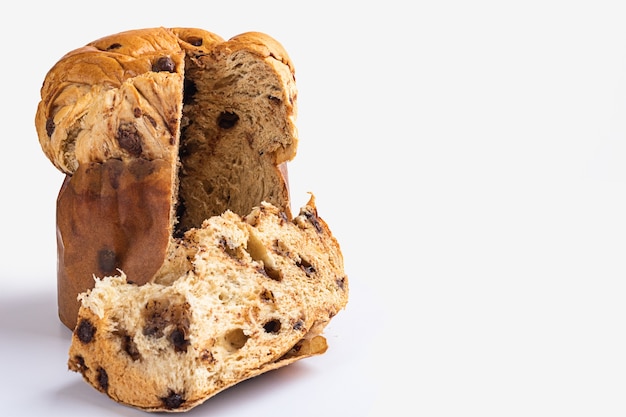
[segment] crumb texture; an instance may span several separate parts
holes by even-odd
[[[328,347],[321,331],[348,301],[348,283],[339,246],[326,224],[318,215],[312,198],[293,220],[288,220],[283,212],[269,203],[261,204],[244,217],[230,211],[207,219],[201,226],[187,231],[184,241],[171,254],[173,264],[186,265],[175,258],[190,259],[187,271],[181,270],[178,276],[170,272],[143,286],[127,283],[133,278],[122,274],[97,280],[94,288],[81,296],[82,305],[69,352],[69,368],[81,374],[92,386],[119,402],[149,411],[183,411],[194,407],[224,389],[246,379],[306,357],[324,353]]]

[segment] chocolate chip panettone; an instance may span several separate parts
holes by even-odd
[[[283,47],[271,37],[260,33],[241,34],[227,41],[210,32],[189,28],[155,28],[130,31],[102,38],[67,54],[49,71],[41,89],[41,99],[36,116],[36,127],[42,149],[55,166],[67,175],[57,200],[58,251],[58,299],[60,319],[70,328],[74,328],[79,305],[77,295],[93,286],[93,276],[111,275],[122,269],[137,285],[149,282],[159,275],[174,239],[212,215],[219,215],[227,209],[243,215],[263,201],[271,202],[291,217],[286,164],[296,154],[296,92],[293,66]]]
[[[60,320],[73,331],[68,363],[70,369],[80,373],[88,383],[117,402],[148,411],[185,412],[236,383],[309,356],[323,353],[328,349],[322,330],[348,302],[348,285],[340,246],[318,213],[313,195],[295,218],[291,212],[286,163],[296,155],[296,92],[293,66],[281,44],[263,33],[250,32],[225,40],[205,30],[186,28],[153,28],[125,32],[100,39],[63,56],[45,77],[35,122],[41,147],[51,162],[66,175],[57,199],[58,303]]]

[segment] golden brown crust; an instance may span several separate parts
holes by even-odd
[[[294,67],[290,58],[283,46],[273,38],[261,32],[246,32],[233,37],[226,42],[218,46],[217,50],[226,49],[231,53],[238,50],[245,50],[257,53],[264,58],[271,57],[288,66],[292,73],[294,73]]]
[[[123,158],[129,153],[124,144],[116,141],[118,125],[124,122],[131,124],[142,136],[143,157],[164,158],[174,143],[180,115],[180,104],[176,100],[176,91],[181,89],[184,66],[184,53],[179,46],[177,37],[168,30],[159,28],[151,30],[135,30],[103,38],[67,54],[48,72],[41,89],[42,100],[39,104],[35,122],[41,147],[53,164],[63,172],[72,174],[80,163],[98,162],[112,158]],[[161,58],[168,58],[171,66],[169,70],[154,70]],[[164,95],[172,99],[165,102],[153,98]],[[135,120],[119,120],[128,114],[133,115]],[[139,114],[134,113],[134,108],[141,109]],[[133,107],[128,110],[120,104]],[[96,96],[106,98],[96,101]],[[168,127],[159,131],[160,125]]]

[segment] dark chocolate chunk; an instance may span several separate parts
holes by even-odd
[[[125,150],[132,156],[138,157],[142,152],[142,140],[141,136],[136,127],[133,123],[122,123],[118,128],[117,134],[116,138],[121,148]]]
[[[208,350],[207,349],[203,349],[200,354],[200,359],[205,362],[210,363],[214,363],[216,362],[214,357],[212,353]]]
[[[309,211],[305,211],[304,214],[307,219],[314,227],[318,233],[322,233],[323,231],[322,227],[316,215],[316,213]]]
[[[275,96],[269,95],[268,98],[269,99],[271,103],[278,105],[283,101],[279,98]]]
[[[309,277],[316,272],[316,270],[313,265],[312,265],[306,260],[302,258],[301,257],[300,261],[296,262],[296,265],[302,269],[305,273]]]
[[[142,108],[136,107],[133,110],[133,114],[135,118],[137,118],[141,117],[143,113],[141,109]]]
[[[85,361],[83,356],[79,355],[74,356],[75,362],[80,372],[83,372],[87,370],[88,368],[86,365]]]
[[[293,330],[294,330],[298,331],[303,329],[304,328],[304,324],[302,320],[298,320],[293,326]]]
[[[51,117],[46,120],[46,132],[49,137],[51,137],[56,127],[55,123],[52,117]]]
[[[171,332],[169,339],[174,346],[175,352],[186,352],[188,347],[190,343],[185,337],[185,330],[181,328],[177,328]]]
[[[109,384],[108,375],[105,369],[101,367],[98,369],[97,376],[97,380],[100,387],[104,392],[108,391]]]
[[[160,338],[164,336],[163,329],[168,325],[171,320],[171,312],[168,307],[168,303],[162,300],[151,299],[145,304],[143,314],[145,322],[142,332],[145,336]]]
[[[98,264],[100,271],[104,274],[110,274],[116,271],[116,255],[114,251],[106,248],[98,251]]]
[[[76,328],[75,333],[80,341],[85,344],[91,343],[96,332],[96,328],[93,325],[90,320],[86,319],[82,319]]]
[[[155,318],[143,327],[142,331],[143,335],[158,338],[162,337],[163,335],[162,327],[163,325],[157,316]]]
[[[185,77],[183,87],[184,85],[183,94],[183,104],[189,104],[193,101],[194,97],[198,90],[196,84],[191,80]]]
[[[153,64],[152,69],[155,72],[168,72],[172,73],[175,72],[175,64],[173,60],[168,56],[164,56],[166,57],[161,57]]]
[[[135,361],[139,360],[141,357],[140,353],[135,342],[131,336],[126,334],[122,338],[122,343],[124,351]]]
[[[160,398],[165,407],[170,410],[179,408],[185,401],[184,396],[171,390],[170,389],[168,396]]]
[[[345,277],[338,278],[336,281],[337,286],[342,290],[345,290],[346,277],[344,276]]]
[[[223,111],[218,117],[218,126],[223,129],[229,129],[235,126],[239,119],[239,117],[236,113],[227,111]]]

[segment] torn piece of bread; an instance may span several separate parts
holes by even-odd
[[[94,288],[81,296],[82,303],[70,350],[69,368],[78,372],[94,387],[118,402],[149,411],[175,412],[188,410],[228,387],[249,378],[309,356],[324,353],[327,346],[321,331],[348,301],[348,283],[339,246],[325,222],[318,216],[313,196],[294,220],[289,220],[281,210],[267,203],[261,204],[243,218],[230,211],[207,219],[200,227],[189,230],[170,254],[170,270],[155,282],[139,286],[126,281],[132,278],[124,274],[97,280]]]

